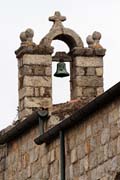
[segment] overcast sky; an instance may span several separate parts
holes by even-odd
[[[34,37],[34,42],[38,43],[48,32],[52,25],[52,23],[48,21],[48,17],[53,15],[55,11],[60,11],[62,15],[67,16],[67,21],[64,22],[64,26],[72,29],[78,33],[86,46],[86,37],[91,34],[96,30],[102,33],[101,45],[107,49],[106,55],[104,58],[104,86],[105,90],[106,90],[118,82],[119,82],[120,72],[120,59],[119,55],[120,49],[119,43],[120,37],[120,19],[119,21],[120,13],[120,0],[55,0],[42,0],[44,1],[36,0],[10,0],[12,1],[5,0],[3,1],[1,0],[0,7],[0,129],[5,127],[12,123],[17,117],[18,96],[18,92],[17,60],[15,56],[14,52],[19,46],[20,42],[19,38],[19,34],[27,28],[32,28],[35,34]],[[56,42],[51,45],[54,45],[56,50],[61,50],[65,49],[67,51],[67,46],[60,42]],[[63,97],[68,98],[69,94],[68,92],[68,96],[61,90],[59,85],[54,85],[59,88],[59,97]],[[67,99],[61,100],[66,101]]]

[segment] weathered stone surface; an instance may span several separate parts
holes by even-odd
[[[99,67],[101,68],[96,68],[96,75],[99,76],[103,76],[103,68]]]
[[[97,96],[101,95],[104,91],[103,87],[98,87],[97,90]]]
[[[45,92],[45,88],[44,87],[40,87],[40,96],[43,96]]]
[[[23,110],[19,112],[18,118],[21,120],[24,120],[28,115],[32,114],[32,109],[30,108],[27,108],[23,109]]]
[[[83,67],[76,67],[75,72],[76,75],[79,76],[86,74],[85,73],[85,71]]]
[[[83,87],[87,87],[85,86],[90,87],[104,86],[103,85],[103,79],[101,77],[91,76],[89,78],[85,76],[77,76],[76,79],[76,85]]]
[[[116,104],[115,102],[103,109],[91,115],[84,121],[71,129],[65,133],[65,147],[66,169],[66,175],[67,179],[85,180],[93,180],[100,179],[105,180],[114,179],[116,174],[120,171],[120,143],[119,136],[120,136],[118,131],[114,132],[115,129],[118,128],[119,113],[118,112],[119,100],[116,100]],[[59,137],[57,140],[53,140],[50,144],[45,144],[38,146],[31,144],[31,139],[33,143],[33,139],[39,134],[38,126],[26,133],[8,146],[7,145],[8,151],[5,169],[6,176],[4,177],[11,180],[16,178],[19,180],[24,180],[28,178],[33,180],[37,178],[40,179],[55,179],[59,177],[60,171],[60,146]],[[111,117],[111,111],[114,115]],[[109,118],[112,118],[111,121],[108,121]],[[1,155],[1,158],[6,157]],[[3,169],[2,164],[0,169]],[[2,152],[0,148],[0,153]],[[52,121],[52,115],[51,118]],[[11,166],[8,165],[11,164]]]
[[[94,76],[95,74],[95,68],[93,67],[90,67],[86,68],[86,75],[89,76]]]
[[[86,87],[88,88],[84,88],[83,91],[83,96],[91,97],[95,97],[96,93],[95,89],[90,87]]]
[[[76,62],[74,62],[76,66],[83,67],[102,67],[103,65],[103,59],[100,57],[77,57],[73,60]]]
[[[75,163],[77,160],[77,154],[76,149],[73,149],[71,152],[71,163]]]
[[[108,128],[106,128],[102,130],[101,137],[101,144],[104,144],[108,142],[110,138],[110,129]]]
[[[52,61],[51,56],[49,55],[29,55],[27,54],[23,56],[23,64],[26,65],[24,64],[29,65],[45,65],[50,66]]]
[[[34,88],[34,93],[35,97],[39,97],[40,96],[40,92],[39,88]]]
[[[27,97],[29,98],[25,97],[24,100],[24,107],[27,108],[31,108],[38,107],[36,108],[43,107],[50,107],[51,105],[51,99],[49,98],[45,98],[31,97]]]
[[[19,98],[22,99],[23,99],[23,97],[27,96],[25,97],[29,96],[28,97],[30,96],[34,96],[34,88],[32,87],[25,87],[19,90]]]
[[[82,94],[83,90],[81,87],[77,86],[76,87],[76,88],[72,90],[72,96],[71,94],[72,98],[73,99],[74,99],[78,97],[82,97],[83,93]]]
[[[50,128],[54,126],[60,122],[60,117],[56,115],[52,115],[54,116],[50,117],[48,124],[47,123],[48,128]]]
[[[46,67],[45,72],[46,77],[47,76],[51,76],[52,72],[52,68],[50,67]]]
[[[91,152],[89,156],[89,165],[90,169],[96,168],[98,163],[97,151],[96,150],[92,152]]]
[[[108,117],[109,123],[112,123],[118,120],[119,114],[119,109],[117,108],[113,109],[112,110],[109,114]]]
[[[23,86],[26,87],[43,87],[41,86],[46,87],[51,87],[51,78],[46,76],[47,77],[35,76],[31,77],[29,76],[25,76],[23,82]]]

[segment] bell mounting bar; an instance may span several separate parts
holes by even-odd
[[[56,62],[60,62],[60,59],[62,59],[62,62],[71,62],[72,60],[72,58],[65,52],[56,52],[55,56],[52,57],[52,61]]]

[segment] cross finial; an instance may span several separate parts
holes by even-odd
[[[61,16],[60,12],[58,11],[56,11],[54,15],[54,16],[49,17],[49,21],[53,21],[55,26],[57,26],[61,25],[61,22],[66,20],[66,17],[65,16]]]

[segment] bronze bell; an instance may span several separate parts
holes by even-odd
[[[60,78],[64,77],[69,76],[69,74],[66,69],[66,64],[63,62],[59,62],[57,65],[57,69],[54,75],[54,76],[58,77],[62,77]],[[61,61],[62,61],[62,60],[61,59]]]

